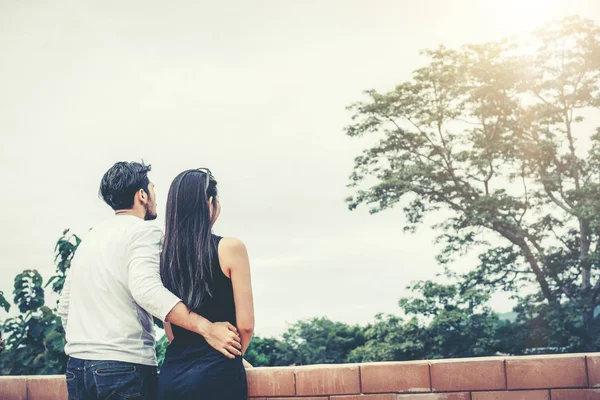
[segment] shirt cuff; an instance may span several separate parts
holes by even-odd
[[[163,309],[160,315],[163,322],[166,322],[166,318],[167,316],[172,310],[181,300],[173,294],[173,298],[169,300],[165,300],[166,305]]]

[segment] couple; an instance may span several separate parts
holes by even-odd
[[[101,182],[100,195],[115,212],[115,216],[94,227],[79,246],[66,279],[58,309],[66,334],[65,352],[69,357],[66,374],[69,399],[77,400],[142,399],[210,399],[239,400],[248,398],[245,366],[249,366],[241,357],[249,345],[254,330],[254,315],[249,262],[245,245],[237,239],[217,236],[211,232],[221,210],[217,192],[217,183],[209,170],[204,168],[184,171],[176,177],[170,187],[166,208],[166,227],[161,251],[162,230],[147,222],[157,217],[154,185],[148,178],[149,166],[134,162],[118,162],[106,172]],[[164,321],[169,344],[159,378],[157,378],[152,316]]]

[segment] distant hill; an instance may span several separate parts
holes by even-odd
[[[514,322],[516,319],[518,314],[515,312],[507,312],[503,313],[498,313],[499,318],[502,320],[506,320],[512,322]]]

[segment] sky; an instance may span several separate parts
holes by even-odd
[[[376,313],[399,313],[398,299],[410,293],[404,288],[414,280],[431,279],[443,269],[436,262],[432,218],[414,234],[403,233],[403,212],[395,209],[371,216],[364,207],[351,212],[343,200],[353,192],[346,187],[354,159],[368,143],[343,134],[351,118],[345,107],[361,98],[365,89],[387,90],[409,78],[412,71],[427,62],[418,51],[443,45],[454,47],[525,33],[547,21],[578,13],[600,23],[600,4],[595,0],[541,0],[299,1],[113,1],[32,1],[0,0],[0,266],[0,290],[11,298],[13,276],[25,269],[38,269],[46,279],[54,273],[53,246],[66,227],[86,239],[84,232],[113,213],[96,195],[102,174],[116,161],[145,161],[153,165],[151,177],[156,186],[159,214],[163,213],[167,191],[172,179],[184,169],[209,166],[219,183],[222,212],[214,230],[217,234],[237,237],[245,242],[250,255],[255,303],[257,336],[277,336],[299,319],[323,316],[351,324],[372,322]],[[510,311],[512,302],[505,296],[496,296],[491,303],[500,312]],[[452,264],[454,270],[469,270],[476,261],[475,253]],[[156,224],[165,223],[160,214]]]

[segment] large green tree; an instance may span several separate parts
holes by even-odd
[[[430,213],[442,219],[435,227],[444,246],[439,261],[446,264],[456,256],[472,249],[483,249],[479,263],[473,271],[462,276],[463,281],[482,291],[506,290],[519,296],[521,317],[540,318],[542,333],[556,348],[579,350],[598,350],[599,318],[594,313],[600,302],[600,131],[596,134],[584,117],[598,119],[600,104],[600,29],[593,21],[572,17],[548,25],[537,31],[530,40],[506,40],[454,49],[440,48],[425,52],[430,62],[414,72],[412,79],[385,93],[370,90],[366,92],[368,99],[351,105],[352,121],[345,132],[351,137],[376,136],[381,139],[357,158],[350,185],[357,191],[348,201],[351,209],[368,203],[371,212],[378,212],[400,204],[406,213],[406,230],[413,230]],[[524,289],[536,287],[536,295],[520,296]]]

